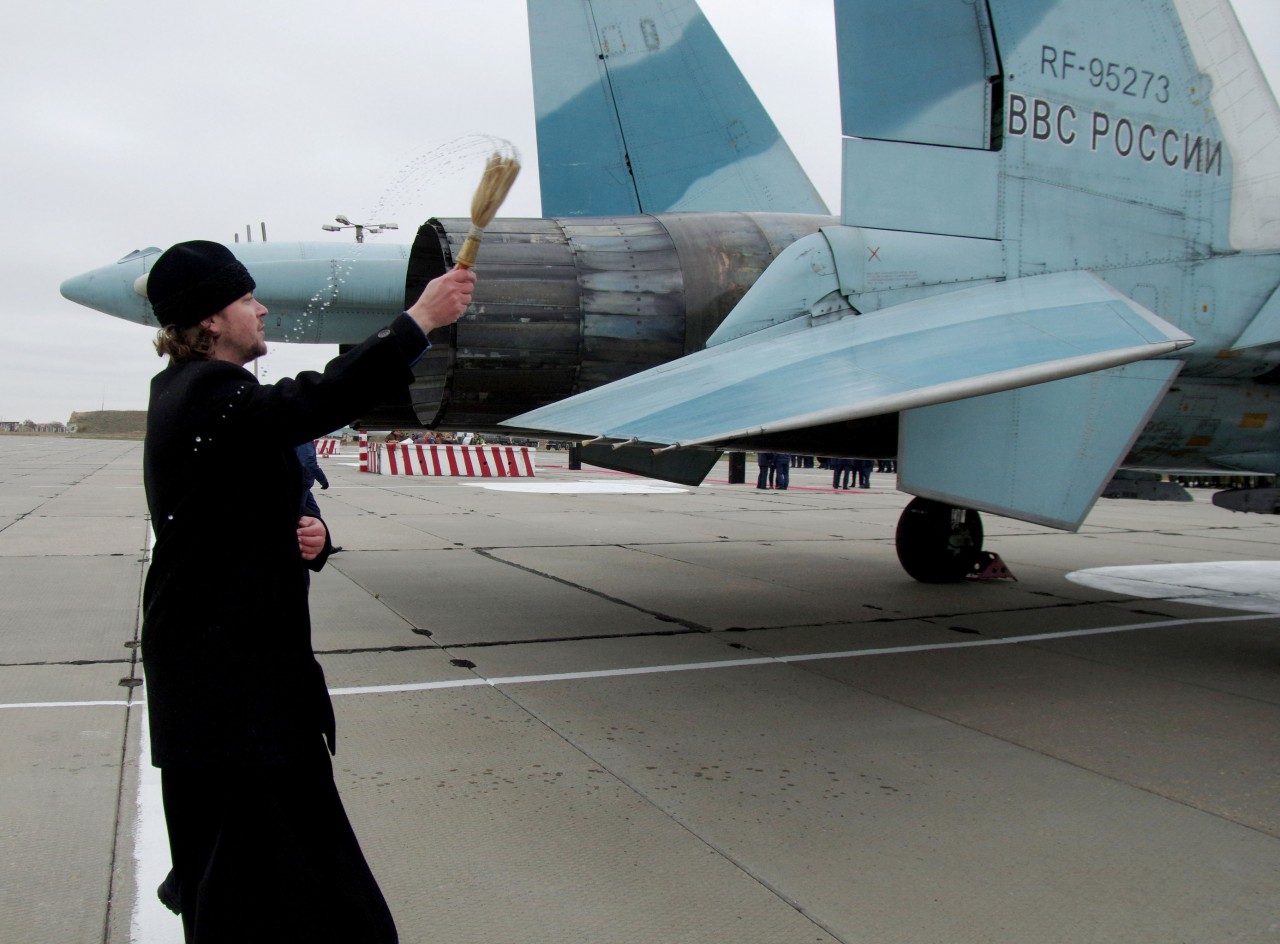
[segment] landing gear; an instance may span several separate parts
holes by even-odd
[[[896,544],[899,561],[908,574],[918,581],[929,583],[955,582],[975,573],[983,564],[983,529],[980,515],[975,510],[959,508],[928,499],[916,497],[904,510],[896,528]]]

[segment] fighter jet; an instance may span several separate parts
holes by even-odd
[[[397,426],[535,431],[589,439],[585,461],[687,483],[700,483],[723,450],[751,450],[899,459],[899,488],[915,496],[898,525],[898,557],[909,574],[926,582],[961,579],[983,560],[980,510],[1074,531],[1119,469],[1280,472],[1273,399],[1280,376],[1280,113],[1227,0],[898,0],[835,0],[845,167],[840,215],[831,216],[693,0],[528,0],[544,220],[499,220],[484,238],[475,305],[420,364],[410,401],[383,412]],[[467,231],[467,221],[431,219],[408,248],[376,243],[339,257],[330,245],[267,243],[232,247],[254,274],[280,339],[351,343],[365,336],[450,263]],[[63,284],[67,298],[141,323],[153,323],[141,280],[159,250],[145,250]],[[1226,501],[1274,510],[1274,492]]]

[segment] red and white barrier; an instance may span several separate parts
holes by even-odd
[[[361,469],[388,475],[470,477],[533,477],[536,473],[532,449],[528,447],[499,445],[466,446],[445,444],[411,444],[391,443],[369,448],[369,461],[362,460]]]
[[[341,448],[341,440],[334,438],[322,438],[314,441],[318,456],[329,457],[340,454]]]

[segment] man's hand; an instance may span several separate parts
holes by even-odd
[[[322,520],[308,516],[303,516],[299,521],[297,531],[301,556],[305,560],[310,561],[315,559],[324,549],[327,534],[327,530]]]
[[[428,283],[418,300],[407,312],[425,332],[454,323],[461,317],[470,303],[476,276],[470,269],[456,267]]]

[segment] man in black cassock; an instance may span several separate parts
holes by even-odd
[[[162,328],[155,346],[170,362],[152,381],[144,457],[144,483],[156,541],[144,589],[142,640],[153,764],[159,768],[174,872],[161,891],[176,895],[188,944],[281,942],[387,944],[397,940],[394,922],[348,821],[331,774],[336,724],[325,681],[311,648],[307,572],[324,566],[327,531],[322,521],[302,512],[302,477],[295,449],[401,391],[412,379],[411,366],[427,348],[426,331],[455,322],[469,305],[475,274],[458,268],[430,282],[415,305],[377,334],[329,363],[324,370],[263,386],[243,365],[266,352],[263,306],[253,297],[253,278],[225,246],[193,240],[163,252],[148,274],[147,294]]]

